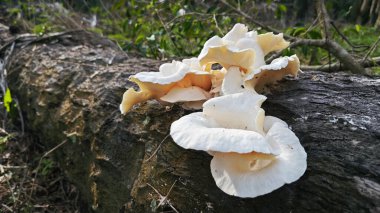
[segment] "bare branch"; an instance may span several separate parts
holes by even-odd
[[[331,25],[334,29],[346,43],[350,46],[352,47],[350,48],[363,48],[363,50],[362,51],[367,49],[370,47],[367,45],[353,45],[345,35],[338,29],[333,21],[330,22]]]
[[[317,40],[311,39],[297,39],[297,40],[291,43],[289,47],[292,48],[299,46],[310,46],[319,47],[324,49],[328,51],[343,63],[343,67],[348,70],[351,70],[351,72],[359,74],[364,74],[365,70],[361,66],[348,52],[337,43],[335,41],[331,40],[327,40],[321,39]],[[268,59],[267,62],[272,60],[277,57],[280,56],[282,52],[279,52]]]
[[[346,70],[346,69],[341,63],[337,62],[330,65],[330,71],[328,66],[322,65],[305,66],[301,66],[301,70],[306,71],[325,71],[323,72],[333,71],[333,72]],[[355,61],[365,68],[370,67],[380,66],[380,57],[374,57],[376,58],[371,58],[369,61],[368,59],[365,61],[361,60],[359,61]]]
[[[320,24],[323,28],[322,34],[325,39],[327,40],[331,38],[330,29],[330,18],[327,12],[325,5],[324,0],[318,0],[316,3],[316,9],[317,11]]]

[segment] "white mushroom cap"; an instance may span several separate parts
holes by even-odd
[[[252,69],[254,64],[257,63],[264,64],[264,56],[260,47],[256,40],[257,34],[256,32],[248,32],[248,28],[242,24],[236,24],[230,32],[229,32],[222,38],[215,36],[208,40],[205,44],[198,58],[201,65],[205,65],[209,63],[220,63],[223,67],[228,68],[231,66],[238,66],[248,70]]]
[[[122,101],[120,105],[120,110],[122,114],[126,114],[134,105],[151,99],[163,100],[167,100],[172,103],[176,100],[191,101],[205,100],[205,97],[211,97],[211,95],[205,93],[210,92],[212,84],[211,72],[202,71],[199,62],[197,58],[192,58],[190,59],[186,59],[181,62],[175,61],[161,65],[159,72],[142,72],[135,75],[131,76],[129,80],[136,83],[139,86],[140,90],[136,91],[132,88],[130,88],[124,93]],[[183,94],[183,98],[179,96]],[[199,89],[194,89],[196,87]]]
[[[282,79],[284,76],[289,75],[296,77],[299,71],[300,67],[300,63],[298,57],[295,55],[289,57],[287,56],[278,58],[273,60],[270,64],[262,66],[256,69],[252,72],[246,75],[245,80],[245,86],[248,88],[254,88],[255,91],[260,92],[264,90],[266,86],[274,83]]]
[[[240,197],[254,197],[269,193],[287,183],[293,182],[299,179],[304,173],[306,169],[306,160],[307,156],[297,137],[281,122],[274,122],[267,133],[266,139],[272,143],[277,145],[281,152],[276,156],[257,153],[250,153],[246,154],[214,152],[214,156],[210,166],[213,177],[218,187],[226,193],[232,195]],[[273,123],[272,119],[269,123]]]
[[[253,72],[246,75],[245,80],[250,80],[256,75],[262,72],[267,71],[271,71],[273,72],[280,71],[290,66],[294,66],[293,67],[290,68],[293,68],[291,73],[287,73],[287,74],[291,74],[293,73],[297,74],[299,70],[299,60],[297,56],[295,55],[293,55],[289,57],[287,56],[274,59],[270,64],[269,64],[261,66],[253,71]],[[293,65],[298,64],[298,66],[295,66]]]
[[[198,58],[202,66],[211,63],[218,63],[227,69],[231,66],[238,66],[244,69],[249,73],[253,70],[265,64],[264,56],[270,52],[283,49],[289,46],[289,43],[283,39],[283,34],[274,35],[273,33],[267,33],[258,35],[256,31],[252,31],[248,32],[248,28],[242,24],[237,24],[222,38],[215,36],[213,37],[206,42]]]
[[[273,34],[273,32],[269,32],[267,33],[258,35],[257,38],[257,40],[260,46],[263,51],[264,55],[274,51],[278,51],[286,48],[289,46],[289,42],[285,41],[282,33],[280,33],[276,35]]]
[[[260,107],[262,103],[266,98],[262,95],[258,95],[247,90],[246,92],[223,96],[211,99],[205,102],[203,106],[203,113],[193,113],[185,116],[176,121],[172,124],[170,133],[174,141],[179,145],[185,148],[207,151],[248,153],[253,151],[270,154],[276,154],[276,152],[265,139],[263,128],[264,122],[264,111]]]
[[[206,151],[248,153],[254,150],[258,152],[266,153],[270,154],[272,151],[270,146],[262,135],[256,132],[240,129],[229,129],[221,127],[217,122],[210,118],[204,116],[203,112],[196,112],[185,116],[172,123],[170,133],[174,141],[180,146],[186,149],[190,149]]]
[[[191,87],[181,88],[182,87],[177,87],[173,88],[164,96],[160,98],[160,100],[171,103],[182,102],[195,101],[206,100],[212,97],[211,96],[211,95],[200,87],[192,86]]]
[[[147,82],[161,84],[168,84],[179,81],[184,78],[187,73],[193,73],[199,75],[209,75],[210,73],[202,71],[201,67],[197,58],[192,58],[190,59],[184,59],[182,62],[173,60],[171,63],[166,63],[162,64],[159,68],[159,72],[141,72],[136,74],[130,77],[137,79],[142,82]]]

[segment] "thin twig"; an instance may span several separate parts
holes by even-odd
[[[179,213],[179,211],[172,205],[168,199],[168,197],[170,194],[173,188],[177,181],[176,179],[175,181],[170,188],[168,192],[164,197],[158,190],[148,183],[146,184],[149,186],[159,195],[160,199],[160,201],[156,208],[156,210],[162,205],[167,204],[171,207],[174,212]]]
[[[17,199],[15,195],[14,191],[10,183],[8,178],[6,178],[6,181],[10,191],[11,191],[11,195],[13,200],[13,202],[17,203]]]
[[[168,35],[168,36],[170,40],[174,46],[177,52],[178,50],[179,52],[179,49],[177,45],[172,38],[172,36],[171,32],[167,27],[159,13],[160,12],[156,9],[155,11],[159,19],[161,24]]]
[[[154,157],[163,143],[170,135],[169,133],[166,137],[165,135],[165,137],[160,143],[152,154],[148,159],[144,160],[144,162],[147,162]]]
[[[68,142],[68,140],[64,140],[64,141],[57,145],[47,152],[41,157],[41,159],[47,156],[52,153],[52,152],[56,150],[63,145]]]
[[[370,47],[367,45],[356,45],[352,44],[346,36],[338,29],[333,21],[330,21],[331,26],[334,28],[334,29],[339,35],[351,48],[355,49],[359,48],[363,48],[364,49],[360,51],[362,51],[367,49]]]
[[[11,166],[1,165],[0,163],[0,167],[4,168],[5,169],[25,169],[28,167],[26,166]]]
[[[64,141],[54,147],[45,153],[40,159],[36,169],[36,172],[33,179],[32,185],[35,185],[35,182],[37,178],[39,169],[40,169],[41,164],[43,159],[50,154],[56,150],[60,147],[68,142],[68,140],[64,140]],[[34,192],[34,186],[31,190],[29,197],[30,196],[31,198]]]
[[[256,19],[235,7],[226,1],[225,0],[221,0],[220,2],[228,7],[245,18],[251,21],[251,22],[265,30],[273,32],[278,34],[281,33],[280,31],[276,29],[269,26],[263,24],[256,20]],[[298,39],[294,37],[283,33],[284,38],[291,40],[295,40]]]
[[[2,206],[11,212],[14,212],[13,209],[12,209],[8,206],[4,204],[2,204]]]
[[[116,13],[117,17],[117,18],[107,9],[102,0],[100,0],[101,5],[107,14],[111,16],[113,19],[113,20],[117,20],[118,17],[119,20],[123,18],[119,16],[120,15]]]
[[[166,23],[169,25],[175,22],[179,19],[183,18],[187,16],[194,16],[194,15],[198,17],[198,19],[200,15],[201,16],[207,17],[208,20],[208,17],[212,15],[212,14],[201,13],[197,12],[186,12],[185,14],[179,15],[175,17]]]
[[[355,61],[365,68],[367,67],[371,67],[380,66],[380,57],[376,57],[368,59],[366,61],[360,60]],[[328,68],[329,67],[326,67],[327,64],[323,65],[313,65],[309,66],[303,65],[299,68],[304,71],[309,70],[323,71],[325,72],[329,71]],[[347,70],[347,68],[343,66],[342,65],[340,62],[335,62],[337,63],[332,63],[330,68],[332,72],[339,71]]]
[[[217,21],[216,16],[217,15],[213,14],[213,19],[215,23],[216,27],[221,35],[224,36],[224,34],[220,28]]]
[[[300,34],[302,35],[306,35],[308,33],[317,26],[318,26],[319,15],[319,13],[313,22],[304,33]]]
[[[372,53],[376,48],[379,43],[380,39],[380,36],[379,36],[375,43],[374,43],[366,54],[364,58],[363,57],[363,61],[366,61],[367,59]]]

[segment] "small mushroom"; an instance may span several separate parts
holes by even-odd
[[[163,96],[164,100],[169,100],[170,103],[175,102],[175,98],[179,101],[194,101],[205,100],[211,96],[205,94],[210,91],[212,84],[211,80],[212,78],[210,72],[201,70],[201,66],[196,58],[186,59],[181,62],[175,61],[161,65],[158,72],[141,72],[130,77],[129,80],[136,83],[140,89],[138,92],[131,88],[124,93],[122,102],[120,105],[121,114],[126,114],[134,105],[151,99],[155,99],[160,100]],[[196,93],[191,93],[189,96],[186,92],[190,90],[199,91]],[[198,92],[202,90],[202,92]]]

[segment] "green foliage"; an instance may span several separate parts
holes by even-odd
[[[21,18],[27,23],[30,31],[40,36],[53,31],[82,27],[103,35],[118,43],[121,48],[125,51],[145,57],[158,58],[157,59],[196,56],[200,52],[205,41],[215,35],[223,36],[224,33],[228,32],[235,23],[243,23],[249,25],[250,21],[237,14],[228,7],[215,1],[206,1],[182,0],[177,1],[167,0],[149,0],[145,1],[131,0],[90,0],[66,1],[60,6],[54,5],[49,1],[20,1],[16,4],[12,0],[7,0],[7,16],[16,22]],[[260,18],[260,9],[264,8],[283,23],[292,23],[297,20],[297,26],[292,26],[283,30],[286,34],[307,39],[322,39],[320,26],[311,26],[293,18],[297,12],[305,13],[305,11],[295,11],[302,8],[294,5],[291,1],[285,0],[276,1],[270,0],[255,1],[241,0],[227,0],[231,5],[244,11],[254,17]],[[379,31],[367,26],[348,24],[340,30],[354,45],[371,45],[376,41]],[[312,65],[326,63],[329,58],[328,52],[322,49],[304,46],[284,51],[284,55],[297,54],[303,63]],[[325,5],[333,17],[348,18],[355,0],[342,1],[334,0],[328,0]],[[333,35],[334,39],[350,51],[354,50],[334,31]],[[380,56],[380,48],[376,48],[372,56]],[[70,9],[65,12],[58,12],[60,7]],[[257,28],[260,34],[265,32],[261,28]],[[96,25],[89,24],[94,21],[96,16]],[[280,21],[275,21],[271,27]],[[253,24],[249,29],[255,29]],[[359,55],[364,53],[354,52]],[[273,23],[270,19],[267,23]]]
[[[374,67],[373,66],[372,71],[375,73],[373,74],[380,75],[380,67]]]
[[[335,30],[333,33],[333,39],[341,45],[350,52],[354,52],[354,54],[363,57],[367,52],[369,47],[375,43],[378,38],[379,31],[372,27],[357,25],[345,25],[344,28],[340,29],[342,33],[352,44],[356,46],[360,46],[360,48],[353,49]],[[315,65],[328,63],[329,58],[329,54],[326,50],[319,48],[311,48],[307,46],[301,46],[290,50],[284,51],[283,55],[297,54],[303,64]],[[312,39],[322,39],[322,31],[319,27],[311,28],[302,26],[300,27],[291,27],[287,28],[284,32],[289,35],[301,38]],[[380,48],[376,48],[372,55],[373,56],[380,56]],[[374,70],[375,73],[380,73],[374,69]]]
[[[0,152],[1,154],[4,150],[7,142],[13,138],[15,136],[11,134],[8,134],[4,136],[0,136]]]
[[[278,4],[277,7],[275,14],[275,16],[278,20],[279,19],[283,16],[283,14],[287,12],[287,6],[284,4]]]
[[[359,34],[361,30],[361,26],[357,24],[355,25],[355,29]]]
[[[35,25],[32,30],[32,33],[36,34],[40,36],[44,35],[46,33],[52,29],[50,28],[49,24],[37,24],[39,25]]]
[[[5,93],[3,97],[3,103],[5,108],[8,113],[11,111],[11,107],[12,99],[11,92],[9,88],[7,88]]]
[[[46,158],[45,158],[41,160],[39,170],[38,172],[43,176],[45,176],[51,173],[53,168],[55,167],[54,163],[55,162],[50,159]]]

